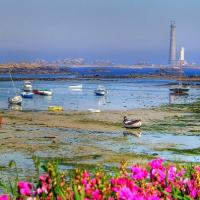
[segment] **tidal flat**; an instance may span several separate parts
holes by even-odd
[[[26,172],[32,169],[32,155],[37,156],[43,160],[54,159],[59,160],[62,168],[71,169],[77,166],[86,166],[90,167],[99,164],[109,167],[118,166],[121,160],[125,160],[130,164],[138,162],[141,163],[156,157],[161,157],[167,160],[186,162],[194,162],[199,161],[200,157],[199,151],[200,143],[200,132],[199,128],[200,120],[199,102],[182,105],[172,105],[153,108],[134,109],[126,111],[105,111],[98,113],[92,113],[85,111],[67,111],[59,112],[37,111],[1,111],[1,116],[3,116],[3,123],[0,129],[0,165],[5,166],[11,160],[15,160],[20,169]],[[138,118],[142,119],[143,125],[140,129],[135,130],[125,129],[122,125],[122,120],[124,115],[134,118]]]

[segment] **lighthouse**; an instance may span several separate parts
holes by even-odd
[[[185,61],[184,54],[184,47],[182,47],[180,51],[180,64],[183,65],[184,65],[184,59]]]
[[[171,21],[170,32],[170,43],[169,58],[169,63],[172,67],[173,66],[177,64],[176,55],[176,26],[175,21]]]

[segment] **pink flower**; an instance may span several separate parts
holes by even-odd
[[[195,170],[200,173],[200,166],[195,166]]]
[[[131,191],[128,187],[124,186],[124,188],[123,186],[119,192],[119,199],[124,200],[128,200],[132,198],[133,196],[132,192]]]
[[[83,170],[85,171],[82,173],[82,178],[88,178],[90,175],[88,171],[87,170]]]
[[[101,197],[100,193],[98,189],[96,189],[96,190],[92,192],[92,199],[95,200],[100,200],[101,198]]]
[[[9,200],[10,199],[8,195],[9,194],[3,194],[1,195],[0,196],[0,200]]]
[[[173,166],[170,166],[167,173],[168,175],[167,176],[169,181],[173,181],[176,177],[177,176],[176,171],[177,173],[177,168]]]
[[[154,180],[154,178],[159,182],[160,182],[164,181],[165,177],[165,174],[163,170],[159,169],[155,169],[157,168],[153,169],[152,170],[150,175],[152,179],[153,178]]]
[[[151,165],[151,168],[161,168],[163,163],[163,160],[161,159],[156,159],[152,160],[149,164],[150,167]]]
[[[44,175],[39,176],[39,180],[43,182],[44,182],[48,181],[49,183],[50,178],[48,174],[44,174]]]
[[[125,186],[123,187],[122,187],[118,193],[119,194],[119,198],[117,199],[122,200],[144,200],[145,198],[141,195],[137,193],[137,190],[135,190],[131,191],[130,188],[129,188]]]
[[[148,199],[146,200],[159,200],[161,199],[157,196],[150,196],[146,198]]]
[[[171,186],[169,186],[165,188],[165,191],[169,193],[173,192],[172,191],[172,190]]]
[[[26,196],[30,196],[32,191],[33,185],[31,183],[24,181],[19,181],[18,184],[18,190],[20,194]]]
[[[137,166],[133,166],[131,169],[132,175],[131,175],[133,179],[137,180],[141,180],[146,178],[148,174],[147,170],[139,167]]]

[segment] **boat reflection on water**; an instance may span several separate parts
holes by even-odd
[[[22,106],[21,105],[17,105],[11,104],[13,105],[9,105],[8,108],[9,110],[18,111],[22,111]]]
[[[189,95],[188,93],[180,93],[182,94],[178,93],[180,94],[176,93],[169,93],[169,104],[184,103],[188,102],[187,101],[187,99]]]
[[[82,88],[69,88],[70,91],[77,92],[82,92]]]
[[[52,100],[52,96],[40,96],[40,98],[42,98],[46,100],[51,101]]]
[[[105,96],[100,96],[96,97],[98,98],[98,106],[100,106],[105,105],[107,101],[107,97]]]
[[[137,137],[141,137],[142,133],[140,130],[136,130],[132,131],[124,131],[123,134],[124,136],[128,136],[129,135]]]

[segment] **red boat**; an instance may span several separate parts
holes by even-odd
[[[42,89],[40,90],[37,89],[33,90],[34,95],[35,94],[47,96],[51,96],[53,92],[50,88],[50,90],[48,89]]]
[[[38,90],[36,89],[31,91],[35,94],[41,94],[41,90]]]

